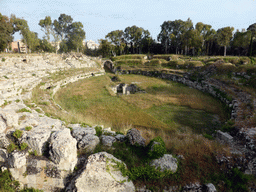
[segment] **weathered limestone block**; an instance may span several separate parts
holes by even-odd
[[[45,149],[46,144],[48,141],[50,137],[51,133],[51,131],[49,130],[33,131],[33,129],[30,131],[24,131],[22,136],[19,140],[20,143],[27,143],[29,147],[32,151],[36,151],[38,155],[42,155]]]
[[[4,164],[7,160],[8,158],[8,154],[7,150],[3,149],[0,149],[0,165]]]
[[[18,121],[19,115],[13,110],[4,110],[0,111],[0,116],[4,121],[8,127],[14,127],[18,126]]]
[[[96,130],[93,128],[89,127],[83,128],[85,127],[77,127],[73,128],[72,132],[72,136],[76,138],[77,141],[80,141],[85,135],[89,134],[94,135],[96,134]]]
[[[88,134],[84,136],[78,143],[78,148],[80,149],[82,148],[86,150],[86,152],[92,152],[99,143],[100,142],[99,138],[95,135],[91,134]]]
[[[115,162],[123,163],[112,155],[105,152],[101,152],[92,155],[88,157],[88,160],[82,173],[72,182],[74,186],[72,187],[70,191],[75,188],[77,192],[128,192],[134,192],[135,188],[131,180],[128,183],[128,177],[123,177],[121,171],[113,167],[118,164]]]
[[[4,132],[6,129],[6,124],[2,118],[0,116],[0,134]]]
[[[210,192],[217,192],[216,188],[215,187],[212,183],[206,183],[208,184],[204,184],[203,187],[203,191]]]
[[[226,143],[232,143],[233,141],[233,137],[227,133],[223,132],[219,130],[217,132],[217,138],[225,142]]]
[[[127,133],[127,137],[131,145],[135,145],[136,143],[141,146],[145,146],[145,141],[146,141],[141,135],[139,130],[134,128],[132,129],[130,129]]]
[[[77,143],[76,139],[71,136],[70,131],[69,129],[63,129],[52,134],[50,140],[50,146],[49,144],[50,150],[50,157],[53,162],[57,164],[60,169],[71,170],[72,172],[77,162],[77,149],[76,147]]]
[[[11,168],[20,168],[26,165],[26,157],[28,156],[28,152],[24,151],[16,151],[16,150],[10,154],[9,155],[8,159],[8,163]]]
[[[111,136],[102,135],[101,139],[102,141],[102,143],[104,146],[111,147],[114,142],[116,141],[115,137]]]
[[[126,137],[126,136],[121,134],[117,134],[115,137],[118,141],[123,142],[125,141]]]
[[[161,167],[160,168],[161,171],[169,170],[173,172],[174,174],[177,170],[178,166],[178,162],[176,158],[172,157],[172,155],[168,154],[164,154],[164,156],[158,159],[156,159],[152,160],[150,164],[151,166],[155,166],[155,168]]]

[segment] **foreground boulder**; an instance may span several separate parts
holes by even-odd
[[[122,164],[122,161],[119,160],[112,155],[105,152],[99,152],[88,157],[88,159],[83,171],[72,181],[70,186],[68,187],[67,191],[88,192],[131,192],[136,191],[132,181],[128,181],[128,176],[124,177],[119,169],[115,167],[119,164]]]
[[[145,141],[146,141],[141,135],[139,130],[134,128],[132,129],[130,129],[127,133],[127,137],[129,141],[130,144],[133,145],[138,144],[140,146],[145,146]]]
[[[112,136],[101,135],[103,136],[101,137],[102,143],[104,146],[111,147],[112,145],[116,140],[116,138]]]
[[[34,131],[28,132],[29,131],[24,132],[20,140],[18,141],[21,143],[27,143],[29,147],[32,151],[36,151],[38,155],[42,155],[45,150],[46,145],[50,137],[51,133],[51,131],[49,130],[39,130],[39,131],[32,132]]]
[[[55,132],[51,135],[49,149],[50,147],[50,152],[49,150],[51,160],[55,163],[58,164],[58,168],[61,169],[73,171],[74,168],[77,162],[77,149],[76,147],[77,143],[76,139],[71,136],[70,131],[69,129],[63,129],[63,130]]]
[[[99,137],[95,136],[97,135],[90,134],[88,134],[84,136],[78,143],[78,149],[82,149],[81,148],[85,150],[86,152],[90,152],[94,151],[95,148],[99,143],[100,142]]]
[[[12,152],[10,155],[9,153],[8,161],[9,167],[14,168],[20,168],[26,165],[26,158],[28,155],[29,154],[25,151],[16,151]]]
[[[176,158],[172,157],[172,155],[168,154],[164,154],[164,156],[158,159],[154,159],[150,164],[151,166],[155,166],[155,168],[158,168],[159,167],[161,171],[169,170],[173,172],[174,174],[177,170],[178,166],[178,162]]]

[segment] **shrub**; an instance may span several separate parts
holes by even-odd
[[[13,143],[12,143],[8,145],[7,149],[8,153],[10,153],[14,151],[14,150],[18,148],[18,146],[17,146]]]
[[[21,143],[20,148],[21,150],[25,150],[28,146],[28,144],[26,143]]]
[[[2,58],[2,62],[5,62],[6,59],[4,58]]]
[[[157,159],[161,157],[166,153],[166,149],[165,144],[163,140],[160,136],[157,137],[151,140],[149,144],[148,145],[148,155],[150,159]],[[155,142],[161,143],[159,144],[155,144]]]
[[[204,134],[203,136],[208,139],[211,140],[215,139],[212,137],[214,136],[212,136],[208,134]]]
[[[232,189],[232,191],[241,191],[245,192],[250,190],[248,190],[248,185],[247,185],[249,180],[249,176],[244,174],[237,168],[234,168],[226,174],[221,176],[221,180],[223,180],[227,189]]]
[[[223,125],[221,129],[221,131],[226,132],[230,132],[234,127],[234,123],[235,125],[234,121],[230,120],[226,122],[227,123]]]
[[[99,137],[102,135],[103,131],[102,127],[98,126],[95,127],[96,133],[96,135]]]
[[[29,131],[33,128],[30,126],[29,126],[25,127],[26,132],[27,131]]]
[[[0,191],[3,192],[13,192],[18,191],[19,183],[20,182],[12,180],[12,177],[9,171],[5,170],[4,172],[0,171]]]
[[[18,139],[19,138],[22,136],[23,132],[24,131],[18,130],[16,130],[13,134],[14,137]]]

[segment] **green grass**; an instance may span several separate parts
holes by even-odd
[[[83,121],[93,124],[101,124],[108,126],[117,127],[123,123],[132,125],[136,127],[140,127],[154,129],[175,129],[186,126],[200,132],[205,127],[211,124],[214,117],[211,113],[220,114],[221,118],[225,120],[225,116],[223,113],[221,103],[210,96],[189,88],[181,84],[148,77],[131,75],[120,76],[121,82],[130,83],[134,81],[139,82],[139,88],[146,90],[147,93],[140,93],[132,95],[115,96],[111,96],[106,87],[110,81],[108,76],[97,77],[80,81],[64,88],[55,95],[55,99],[65,110],[70,111],[73,117],[82,117]],[[195,118],[200,118],[197,122],[193,123]],[[185,117],[185,121],[181,120]],[[203,123],[199,122],[203,119]]]
[[[20,109],[16,112],[19,113],[23,112],[27,112],[31,113],[31,111],[25,108],[21,108],[23,109]]]
[[[205,133],[211,134],[215,131],[213,130],[220,128],[220,123],[215,122],[216,115],[208,113],[202,110],[193,110],[187,107],[175,105],[162,105],[160,106],[155,106],[148,109],[147,108],[147,112],[156,118],[172,127],[174,127],[180,130],[183,130],[185,126],[186,127],[192,128],[193,131],[197,133],[202,133],[207,132]]]

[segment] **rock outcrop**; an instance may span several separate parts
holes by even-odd
[[[134,128],[132,129],[130,129],[127,133],[127,137],[131,145],[135,145],[136,144],[140,146],[145,146],[145,141],[146,141],[141,135],[139,130]]]
[[[105,152],[99,152],[88,157],[88,159],[84,168],[80,175],[75,178],[71,183],[67,191],[72,191],[73,188],[78,192],[135,192],[135,187],[131,181],[128,181],[128,177],[123,176],[121,172],[118,168],[118,165],[123,163],[112,155]]]
[[[155,159],[151,161],[150,165],[153,166],[157,169],[158,168],[160,168],[161,171],[165,171],[166,170],[170,171],[174,173],[176,172],[178,167],[178,163],[177,159],[172,156],[173,155],[168,154],[164,154],[164,156],[158,159]]]
[[[75,166],[77,162],[77,149],[76,151],[77,141],[71,135],[69,129],[64,129],[59,131],[55,132],[51,135],[49,147],[50,151],[49,150],[51,160],[58,165],[59,169],[67,170],[69,171],[73,171]]]

